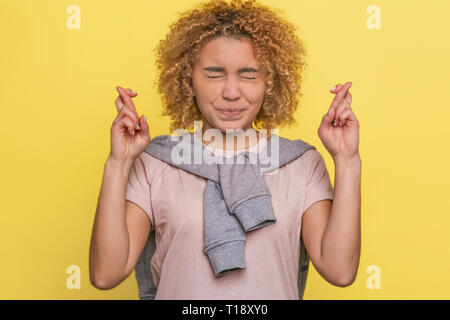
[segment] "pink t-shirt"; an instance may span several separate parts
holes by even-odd
[[[130,172],[126,195],[126,199],[140,206],[147,214],[155,231],[156,250],[149,264],[155,284],[158,288],[155,299],[170,299],[174,300],[189,299],[219,300],[262,299],[299,299],[297,282],[300,247],[300,239],[302,216],[305,210],[315,202],[325,199],[333,199],[333,189],[322,155],[312,148],[296,159],[278,169],[275,174],[263,175],[272,196],[272,203],[277,220],[274,224],[246,233],[245,254],[247,268],[234,270],[220,278],[215,277],[207,255],[203,251],[204,240],[203,209],[203,194],[206,184],[206,179],[173,166],[144,152],[135,160]]]

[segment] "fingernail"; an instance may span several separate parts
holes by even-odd
[[[336,87],[335,85],[331,90],[331,91],[335,91]]]
[[[137,92],[133,91],[135,90],[130,89],[131,92],[135,94],[137,94]]]
[[[137,129],[140,130],[141,128],[140,129],[140,125],[141,124],[137,123]]]
[[[144,115],[143,117],[143,119],[144,125],[146,123],[146,119]]]
[[[330,108],[328,114],[329,115],[331,115],[333,110],[333,108]]]

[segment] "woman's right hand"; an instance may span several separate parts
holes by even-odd
[[[115,102],[118,113],[111,127],[111,149],[109,158],[120,162],[132,162],[142,153],[151,140],[149,128],[144,115],[138,117],[136,110],[131,98],[138,95],[129,89],[126,90],[118,86],[116,88],[119,94]]]

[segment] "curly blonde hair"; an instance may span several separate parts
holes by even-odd
[[[193,70],[197,55],[207,42],[220,36],[224,36],[236,39],[247,36],[252,42],[256,59],[262,70],[266,90],[263,104],[259,112],[253,121],[253,125],[258,130],[262,128],[266,129],[269,138],[271,130],[280,125],[291,125],[296,123],[293,115],[298,105],[298,97],[303,95],[300,91],[303,71],[306,64],[304,60],[305,52],[304,46],[296,34],[296,27],[267,7],[256,3],[255,0],[232,0],[228,2],[221,0],[212,0],[182,14],[176,22],[170,25],[170,30],[165,39],[160,41],[156,48],[157,66],[159,73],[158,91],[161,95],[163,106],[163,115],[171,117],[172,121],[170,129],[172,131],[178,128],[193,130],[194,120],[204,119],[198,107],[194,94],[192,80]]]

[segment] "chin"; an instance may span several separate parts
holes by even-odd
[[[241,129],[245,131],[244,128],[245,128],[245,124],[241,124],[238,122],[234,123],[231,123],[221,124],[215,128],[217,128],[222,131],[220,132],[226,133],[226,131],[227,129],[232,130],[236,130]]]

